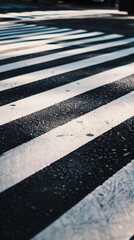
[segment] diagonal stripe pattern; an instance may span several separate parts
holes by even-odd
[[[45,26],[38,26],[34,24],[8,24],[0,23],[0,113],[0,155],[0,208],[2,223],[0,227],[0,238],[4,240],[12,236],[11,239],[35,239],[40,240],[51,239],[55,231],[55,239],[78,239],[87,239],[88,234],[93,233],[93,239],[99,240],[96,231],[100,232],[100,226],[107,227],[112,231],[114,226],[110,220],[106,221],[105,216],[101,216],[101,224],[97,213],[93,219],[92,214],[99,210],[103,214],[97,204],[104,198],[105,214],[111,214],[108,205],[110,200],[107,196],[111,183],[115,186],[118,178],[125,178],[130,186],[130,179],[126,175],[127,170],[133,178],[132,172],[134,155],[133,141],[134,133],[134,66],[133,60],[134,52],[134,38],[116,34],[108,34],[96,31],[91,32],[81,29],[62,28]],[[118,185],[117,190],[117,201],[120,201],[122,188]],[[117,230],[112,236],[115,240],[118,234],[121,238],[124,231],[119,235]],[[128,238],[132,235],[132,228],[130,224]],[[90,212],[89,208],[94,198],[95,202]],[[37,19],[42,18],[42,14],[38,12]],[[132,194],[132,186],[127,196]],[[131,200],[128,206],[132,209]],[[128,221],[131,223],[132,213]],[[112,198],[114,191],[110,191]],[[125,196],[122,205],[126,201]],[[87,217],[83,217],[86,211]],[[126,219],[122,212],[122,218]],[[85,225],[79,227],[86,221]],[[98,221],[98,226],[94,223]]]

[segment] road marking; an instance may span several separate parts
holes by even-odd
[[[2,154],[0,158],[1,165],[0,166],[0,190],[1,192],[28,177],[38,171],[42,169],[61,158],[72,152],[80,147],[118,125],[128,119],[134,115],[134,91],[124,96],[82,116],[50,131],[32,140]],[[89,139],[88,133],[91,134]]]
[[[117,10],[102,10],[102,8],[100,12],[100,10],[91,10],[87,9],[89,10],[69,10],[61,11],[63,10],[57,11],[37,11],[30,12],[14,13],[0,14],[0,17],[3,18],[7,17],[8,20],[8,18],[23,19],[29,19],[35,21],[35,20],[59,19],[64,18],[62,19],[71,18],[79,18],[84,17],[86,18],[92,16],[109,16],[117,14],[121,16],[122,15],[127,15],[127,13],[121,12],[120,12]]]
[[[13,28],[5,30],[1,30],[0,32],[0,36],[6,35],[10,35],[7,37],[9,38],[9,36],[14,35],[16,36],[16,35],[27,32],[28,31],[34,31],[32,32],[37,31],[43,30],[48,28],[45,26],[32,26],[34,27],[27,26],[29,27],[23,26],[25,27],[21,27],[18,29],[19,28],[14,28],[13,30]]]
[[[50,37],[50,35],[49,35],[45,37],[47,38],[45,39],[49,38],[47,37],[49,36],[50,39],[47,40],[37,40],[34,42],[35,41],[30,41],[26,42],[25,40],[21,42],[15,42],[10,44],[0,45],[0,51],[8,50],[10,49],[14,49],[22,47],[25,47],[36,46],[40,44],[42,44],[42,45],[46,43],[56,42],[57,41],[58,43],[59,39],[61,40],[65,40],[67,35],[70,35],[70,39],[72,38],[73,34],[77,34],[80,31],[80,32],[82,31],[83,33],[83,30],[74,30],[75,31],[71,31],[55,34],[54,35]],[[89,33],[88,36],[92,36],[101,35],[101,33],[99,32],[95,32],[93,33]],[[78,39],[77,38],[80,36],[76,35],[74,38]],[[81,36],[82,38],[82,33]]]
[[[16,49],[10,53],[11,52],[0,54],[0,60],[7,59],[13,57],[24,55],[30,54],[31,53],[35,53],[42,52],[47,49],[47,51],[51,49],[52,45],[53,46],[53,49],[57,49],[67,47],[74,46],[79,44],[80,45],[85,43],[89,43],[101,41],[111,40],[117,38],[121,38],[121,36],[116,34],[112,34],[110,35],[98,37],[92,37],[91,35],[91,38],[81,40],[71,41],[63,43],[53,45],[51,43],[49,46],[49,40],[44,42],[46,44],[36,47],[37,46],[32,46],[32,41],[31,44],[30,49],[25,49],[16,51]],[[64,39],[62,38],[54,40],[54,42],[56,42]],[[43,42],[41,39],[40,44],[43,44]],[[9,50],[11,50],[10,48]],[[38,44],[39,46],[39,43]]]
[[[6,21],[4,25],[1,21],[0,26],[0,28],[3,30],[1,31],[6,30],[10,28],[19,28],[17,27],[21,28],[22,26],[22,28],[26,26],[27,26],[29,25],[18,23],[20,24],[12,23],[13,24],[9,23],[9,20],[7,23]],[[35,24],[31,24],[30,26],[35,26]]]
[[[46,56],[44,56],[33,58],[28,60],[18,61],[13,63],[2,65],[4,66],[0,66],[0,71],[1,73],[4,72],[17,69],[24,67],[31,66],[37,64],[43,63],[63,58],[77,55],[94,51],[105,49],[109,48],[123,45],[128,44],[134,42],[134,38],[129,38],[127,39],[126,39],[115,41],[108,43],[99,44],[87,47],[79,48],[71,50],[63,51],[58,53],[50,54]]]
[[[10,78],[0,81],[0,91],[2,91],[16,87],[20,86],[47,78],[65,73],[80,69],[92,66],[109,61],[110,61],[124,57],[134,54],[134,47],[130,47],[132,48],[127,48],[122,50],[116,51],[98,56],[90,58],[87,58],[83,60],[77,61],[70,63],[54,67],[47,69],[34,72]]]
[[[58,160],[77,149],[87,143],[95,139],[110,130],[109,135],[118,129],[112,129],[117,126],[134,115],[134,91],[98,108],[90,112],[29,141],[20,145],[4,153],[0,156],[0,191],[2,192],[11,187],[35,173]],[[129,165],[129,169],[124,168],[119,176],[117,172],[115,179],[112,178],[65,214],[49,227],[33,238],[35,240],[44,240],[44,235],[47,240],[52,239],[55,233],[55,239],[70,239],[74,240],[78,239],[88,239],[90,235],[92,240],[105,239],[110,236],[124,240],[133,234],[133,221],[134,213],[132,203],[128,202],[133,195],[134,186],[132,185],[134,173],[133,169],[134,161],[133,165]],[[35,112],[40,110],[61,102],[74,97],[91,90],[116,81],[133,73],[134,63],[103,72],[56,88],[6,105],[0,108],[0,115],[4,124]],[[106,54],[59,66],[48,69],[26,74],[0,81],[0,85],[2,84],[2,89],[1,91],[37,81],[49,77],[90,66],[124,57],[134,54],[134,48],[130,47],[125,49]],[[110,47],[118,46],[118,44],[127,44],[133,42],[133,38],[113,42],[100,44],[89,47],[85,47],[67,51],[47,55],[49,61],[66,57],[84,53],[88,51],[95,51]],[[110,40],[110,35],[106,36],[96,37],[93,39],[86,39],[60,43],[51,45],[40,46],[26,50],[21,50],[15,51],[19,54],[24,52],[26,54],[44,50],[56,49],[85,43],[96,42],[96,39]],[[2,72],[13,70],[24,66],[24,61],[20,61],[15,64],[6,64],[1,67]],[[25,60],[25,64],[30,65],[41,63],[41,61],[45,61],[43,56],[29,60]],[[69,36],[64,35],[57,39],[47,40],[44,43],[54,42],[70,40]],[[37,211],[38,209],[31,205],[24,204],[23,206],[27,213],[30,212],[29,208],[32,207],[31,211]],[[4,57],[17,56],[11,44],[9,50],[14,51],[1,56]],[[11,211],[9,217],[4,217],[8,224],[2,226],[8,226],[10,230]],[[16,201],[16,205],[21,203],[19,196]],[[12,197],[12,191],[8,190],[5,194],[9,193]],[[38,41],[38,45],[43,44],[43,41]],[[123,208],[125,214],[120,214]],[[125,216],[130,211],[130,217]],[[31,40],[31,44],[23,46],[33,46]],[[114,35],[118,37],[124,37],[121,35]],[[16,47],[21,46],[16,42]],[[26,121],[22,118],[22,124]],[[29,228],[32,234],[32,227]],[[124,94],[122,89],[120,94]],[[20,227],[20,237],[22,229]],[[37,233],[37,228],[33,234]],[[55,17],[59,18],[58,13]],[[86,173],[82,172],[83,177]],[[17,121],[14,123],[19,125]],[[110,101],[107,96],[107,101]],[[2,202],[3,198],[1,193]],[[4,216],[6,215],[3,210]],[[8,51],[8,45],[6,50]],[[114,206],[112,205],[114,200]]]
[[[123,240],[130,239],[134,232],[133,230],[134,218],[134,204],[132,199],[134,198],[134,184],[132,184],[134,181],[134,160],[123,168],[109,179],[103,184],[95,189],[92,193],[88,194],[85,198],[49,226],[34,237],[30,240],[45,240],[43,239],[52,240],[53,238],[56,240],[62,239],[67,240],[73,240],[80,239],[78,240],[88,239],[92,240],[109,239],[119,239]]]
[[[134,64],[134,63],[129,64],[121,66],[92,76],[64,85],[32,96],[4,105],[0,107],[0,126],[9,122],[33,113],[51,106],[58,103],[74,97],[78,95],[91,90],[110,83],[117,81],[122,78],[126,77],[129,75],[133,74]]]
[[[18,30],[18,31],[22,29],[26,29],[25,28],[27,29],[31,27],[30,26],[31,26],[32,29],[34,25],[35,28],[35,24],[31,24],[29,27],[27,26],[29,25],[23,24],[15,24],[17,25],[13,24],[12,25],[8,25],[2,26],[0,25],[1,32],[0,30],[0,32],[3,33],[6,31],[11,31],[12,32]]]
[[[21,42],[26,40],[30,40],[28,39],[32,40],[37,39],[38,41],[38,37],[40,39],[45,39],[49,38],[58,37],[58,35],[57,34],[65,32],[69,32],[70,34],[71,29],[68,28],[64,29],[57,29],[57,30],[53,28],[55,30],[51,30],[51,32],[49,28],[49,30],[47,29],[41,32],[41,31],[33,33],[30,33],[28,37],[26,34],[24,34],[20,35],[18,39],[16,35],[15,39],[6,40],[0,41],[1,46],[3,44],[4,44]],[[5,37],[2,39],[8,39],[11,37],[7,36],[9,37]]]
[[[31,37],[27,37],[27,36],[24,38],[5,41],[4,41],[5,43],[4,48],[8,47],[10,42],[10,47],[12,44],[16,44],[19,45],[21,43],[26,45],[27,43],[27,41],[36,40],[36,42],[34,44],[39,42],[44,41],[44,43],[46,43],[67,40],[77,39],[81,38],[94,36],[103,34],[99,32],[88,33],[82,33],[85,32],[84,30],[73,30],[75,31],[69,30],[71,31],[66,31],[62,33],[52,34],[48,33],[46,36],[45,34],[43,35],[38,34],[36,35]],[[75,34],[79,32],[77,31],[83,32],[81,33],[83,34],[77,34],[77,35]],[[3,47],[1,43],[0,48],[1,51],[1,47],[3,51]],[[67,36],[68,35],[70,36]]]
[[[79,35],[74,35],[70,36],[62,37],[60,41],[66,40],[70,40],[80,38],[84,38],[97,35],[104,34],[101,32],[94,32],[90,33],[87,33]],[[28,37],[22,38],[21,41],[24,41],[29,40],[29,41],[33,39],[36,40],[37,38],[37,41],[39,37],[41,41],[41,39],[45,39],[48,37],[44,35],[36,35],[38,36]],[[115,34],[115,38],[121,37],[124,35]],[[56,37],[59,36],[54,34],[50,36],[53,38],[54,36],[54,38],[58,38]],[[15,42],[16,42],[16,43],[20,41],[21,40],[16,39],[18,40],[11,40]],[[85,38],[85,44],[86,42],[87,38],[86,40]],[[78,40],[81,41],[83,40]],[[5,42],[6,44],[6,41]]]
[[[43,37],[48,38],[49,37],[50,38],[53,32],[53,34],[56,34],[56,33],[67,32],[68,31],[69,32],[71,29],[67,28],[66,29],[64,28],[64,29],[52,28],[51,29],[49,28],[49,29],[45,29],[43,31],[38,31],[38,32],[37,31],[36,32],[33,31],[32,33],[29,33],[29,36],[27,37],[27,34],[14,35],[13,37],[7,36],[6,37],[1,37],[1,40],[3,40],[3,41],[0,41],[0,44],[3,44],[4,42],[6,45],[7,43],[12,43],[12,42],[19,42],[26,39],[29,39],[30,37],[31,39],[33,38],[34,39],[34,38],[38,38],[39,35],[39,38]],[[10,39],[10,40],[6,40],[6,39]],[[46,37],[46,34],[47,34],[47,37]],[[11,40],[10,38],[12,38]],[[19,37],[19,38],[18,37]],[[32,38],[31,37],[32,37]]]
[[[45,44],[43,45],[35,47],[37,46],[35,46],[28,48],[25,49],[8,52],[1,54],[0,55],[0,60],[3,60],[11,58],[15,58],[23,55],[24,56],[29,54],[40,53],[46,51],[58,49],[61,49],[61,46],[59,45],[49,44]],[[17,62],[19,62],[18,60]]]
[[[72,42],[72,45],[81,44],[85,44],[99,41],[110,40],[117,38],[119,38],[123,37],[123,35],[115,34],[109,34],[111,35],[107,35],[90,39],[85,39],[79,40]],[[68,47],[69,43],[68,42],[66,43],[62,43],[64,44],[60,43],[61,44],[65,47]]]

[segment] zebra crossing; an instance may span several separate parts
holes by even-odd
[[[88,239],[89,235],[91,240],[107,239],[129,239],[133,234],[134,210],[133,212],[134,186],[130,183],[134,180],[133,168],[134,150],[133,145],[134,107],[134,37],[126,37],[120,34],[109,34],[97,31],[91,32],[81,29],[63,28],[16,23],[1,24],[0,41],[0,152],[0,208],[2,223],[0,227],[0,239],[20,239],[51,240],[66,239]],[[119,204],[122,198],[122,204]]]
[[[108,17],[110,16],[119,14],[118,10],[116,9],[101,9],[101,11],[96,9],[81,9],[79,10],[56,10],[50,11],[52,10],[44,11],[39,11],[35,10],[31,11],[14,12],[0,13],[0,17],[3,18],[7,18],[7,20],[11,18],[11,19],[22,20],[37,20],[35,21],[46,20],[62,19],[75,18],[86,18],[94,16],[97,17]],[[123,15],[127,15],[127,12],[120,12],[120,16]],[[133,18],[133,16],[130,17]]]
[[[34,237],[31,240],[50,239],[58,239],[96,239],[96,240],[105,238],[109,240],[112,235],[113,240],[118,238],[123,240],[128,239],[132,236],[133,232],[133,207],[129,201],[129,198],[132,197],[133,187],[131,183],[133,179],[134,173],[133,171],[134,167],[134,161],[133,161],[115,175],[107,181],[100,187],[99,187],[70,210],[62,216],[49,227],[42,231]],[[126,187],[125,178],[131,179],[129,186],[132,191],[126,194]],[[117,193],[111,206],[111,198],[113,198],[113,193],[116,188]],[[124,215],[122,220],[122,208],[126,209],[125,208],[127,204],[127,210]],[[102,204],[103,208],[100,208],[98,201]],[[120,206],[120,199],[122,199],[122,206]],[[105,214],[108,217],[105,220]],[[96,230],[96,224],[99,227]],[[105,223],[109,220],[109,224]],[[127,215],[128,211],[130,215]],[[105,198],[102,197],[104,194]]]

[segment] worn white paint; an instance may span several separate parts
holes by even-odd
[[[52,240],[54,235],[54,240],[64,239],[65,240],[88,240],[86,239],[95,240],[129,240],[134,233],[134,169],[134,160],[123,168],[109,179],[102,185],[96,188],[92,193],[88,195],[76,205],[59,218],[49,226],[41,232],[30,240]]]
[[[47,33],[47,34],[51,33],[50,34],[52,33],[65,31],[63,30],[65,29],[61,29],[55,28],[54,27],[50,29],[44,28],[41,30],[42,29],[37,29],[30,31],[32,30],[24,31],[19,33],[19,31],[17,34],[13,33],[5,36],[3,38],[3,33],[2,36],[0,38],[0,44],[4,44],[3,43],[7,44],[9,41],[9,43],[13,41],[14,40],[9,38],[15,38],[14,41],[16,41],[16,39],[21,38],[21,39],[26,37],[33,36],[43,35]],[[66,32],[66,29],[65,30]]]
[[[111,40],[115,38],[119,38],[123,37],[123,35],[115,34],[109,34],[111,35],[106,35],[99,37],[97,37],[93,39],[94,38],[90,39],[84,39],[80,40],[82,39],[73,42],[71,43],[72,45],[81,44],[85,44],[95,42],[109,40]],[[69,43],[67,42],[65,43],[63,43],[62,46],[67,47],[68,47]]]
[[[18,12],[13,12],[5,14],[0,14],[1,19],[3,17],[9,19],[7,18],[25,19],[33,21],[37,20],[57,19],[76,18],[86,17],[85,18],[92,16],[96,16],[97,17],[102,16],[106,16],[117,15],[117,14],[121,16],[124,15],[127,17],[127,12],[120,12],[117,10],[102,10],[104,9],[96,10],[91,10],[88,9],[84,10],[64,10],[46,11],[38,11],[26,12],[22,12],[16,13]],[[132,15],[131,18],[133,18]]]
[[[4,41],[0,41],[0,44],[6,44],[10,43],[8,44],[15,42],[21,42],[26,40],[43,39],[51,38],[52,35],[52,38],[56,36],[57,38],[58,34],[57,36],[58,33],[69,32],[70,34],[71,29],[67,28],[61,29],[51,28],[53,29],[48,29],[41,31],[30,33],[28,34],[30,35],[24,34],[20,34],[18,39],[17,35],[14,37],[16,37],[15,39],[5,40],[11,38],[8,36],[4,37],[0,37],[2,38],[0,39]]]
[[[54,67],[47,69],[34,72],[25,74],[18,76],[6,79],[7,80],[2,80],[0,83],[0,91],[1,91],[24,85],[25,84],[31,83],[43,79],[65,73],[76,70],[88,67],[93,66],[97,64],[100,64],[105,62],[110,61],[134,54],[134,47],[130,47],[132,48],[127,48],[122,50],[116,51],[114,51],[110,53],[104,54],[90,58],[87,58],[83,60],[77,61],[70,63]]]
[[[99,35],[103,34],[100,32],[84,33],[82,33],[87,31],[83,30],[77,30],[71,31],[73,30],[67,30],[62,33],[58,33],[52,34],[50,36],[50,33],[43,35],[39,35],[41,34],[35,36],[22,38],[21,39],[17,39],[5,41],[2,43],[5,43],[5,45],[0,44],[0,50],[3,50],[3,46],[5,51],[7,45],[7,49],[9,45],[10,42],[10,47],[12,44],[16,44],[16,46],[20,45],[20,43],[23,44],[27,45],[27,42],[35,40],[34,41],[36,42],[32,44],[34,45],[38,45],[36,44],[37,42],[39,46],[39,43],[48,43],[61,41],[65,40],[69,40],[81,38],[93,36]],[[75,35],[80,31],[81,34]]]
[[[61,33],[55,34],[50,38],[50,35],[47,35],[43,38],[46,38],[46,40],[41,39],[43,40],[29,41],[25,41],[26,39],[21,39],[21,40],[20,42],[16,42],[8,44],[0,45],[0,51],[10,50],[10,49],[12,50],[17,48],[24,47],[36,46],[42,44],[42,45],[48,43],[54,42],[62,40],[65,40],[67,35],[70,35],[70,39],[72,38],[73,34],[77,34],[79,31],[82,32],[85,30],[75,30],[73,31],[69,31]],[[89,35],[87,36],[96,36],[97,34],[97,32],[93,32],[95,33],[88,33]],[[76,39],[80,36],[76,35],[75,37]],[[102,33],[98,32],[98,35]],[[50,39],[47,39],[48,37],[49,36]],[[81,37],[83,36],[82,34]],[[24,40],[23,42],[22,40],[23,40]],[[61,38],[62,36],[62,39]]]
[[[2,154],[0,158],[0,190],[1,192],[19,182],[54,162],[63,157],[104,133],[113,128],[134,115],[134,91],[128,94],[99,108],[71,121],[48,132],[32,140]]]
[[[127,38],[129,39],[125,39],[111,42],[107,43],[99,44],[87,47],[79,48],[76,49],[63,51],[58,53],[50,54],[46,56],[36,57],[28,60],[18,61],[13,63],[7,64],[0,66],[0,71],[1,73],[4,72],[17,69],[24,67],[25,67],[38,64],[47,62],[63,58],[73,56],[90,52],[100,50],[109,48],[123,45],[128,44],[134,42],[134,38]]]
[[[48,27],[49,26],[42,25],[44,26],[40,26],[35,24],[31,24],[27,25],[28,24],[22,24],[18,23],[18,24],[7,25],[6,27],[1,27],[0,25],[1,30],[0,34],[4,33],[8,34],[9,33],[16,32],[14,33],[21,31],[25,31],[37,29],[44,28],[44,29]]]
[[[47,29],[47,27],[43,26],[31,26],[33,27],[28,26],[28,27],[25,26],[21,27],[20,25],[19,30],[16,26],[15,28],[13,27],[10,28],[5,30],[4,28],[4,30],[0,30],[0,36],[6,35],[10,35],[5,37],[8,38],[13,35],[16,36],[20,35],[28,31],[36,32],[37,30],[37,32],[43,30]],[[1,37],[0,40],[4,38],[2,37]]]
[[[83,33],[78,35],[79,34],[75,35],[73,35],[69,36],[71,35],[64,37],[62,37],[61,40],[70,40],[79,38],[83,38],[97,35],[99,33],[99,35],[103,33],[99,32],[91,32],[93,33]],[[24,40],[34,40],[32,39],[36,40],[37,39],[38,41],[38,38],[43,39],[45,39],[51,36],[52,38],[56,38],[65,34],[60,35],[58,34],[52,34],[50,35],[41,35],[30,37],[26,37]],[[22,37],[21,41],[23,41],[23,39]],[[18,41],[17,39],[16,42]],[[71,33],[70,31],[69,33]],[[83,31],[84,32],[84,29]],[[86,29],[85,31],[86,32]]]
[[[9,122],[33,113],[51,106],[58,103],[74,97],[78,95],[96,88],[104,85],[107,84],[111,83],[134,73],[134,63],[130,63],[132,64],[125,65],[100,73],[96,74],[92,76],[88,77],[82,79],[53,89],[28,97],[24,99],[13,102],[9,104],[4,105],[0,107],[0,125],[5,124]]]
[[[31,45],[30,48],[23,49],[19,50],[12,51],[0,54],[0,60],[9,59],[7,58],[12,58],[24,55],[38,53],[45,51],[47,51],[57,49],[61,49],[61,46],[60,45],[48,44],[43,44],[45,45],[39,44],[40,45],[36,47],[35,45],[35,47]],[[17,62],[19,62],[18,60]]]
[[[24,24],[21,23],[17,24],[15,22],[13,23],[9,23],[9,21],[7,22],[0,22],[0,26],[1,30],[7,30],[11,28],[19,28],[17,27],[21,28],[22,26],[22,28],[29,25]],[[30,26],[35,26],[35,24],[31,24]]]
[[[24,55],[32,53],[36,53],[41,52],[45,50],[50,50],[53,46],[53,49],[57,49],[66,47],[75,46],[87,43],[97,42],[101,41],[112,40],[117,39],[122,37],[122,35],[114,34],[106,35],[99,37],[91,37],[93,36],[91,35],[95,33],[89,33],[91,34],[88,36],[92,38],[88,38],[80,40],[72,41],[56,44],[49,44],[49,40],[47,40],[48,44],[42,40],[40,41],[39,40],[38,45],[42,45],[37,47],[33,45],[33,42],[29,42],[31,43],[30,48],[18,50],[15,49],[15,52],[13,47],[13,49],[9,49],[10,51],[11,52],[1,53],[0,56],[0,60],[7,59],[13,57]],[[64,39],[62,38],[54,40],[54,42],[56,42]],[[79,30],[74,34],[81,32],[83,30]],[[96,34],[96,36],[102,34],[100,33]],[[43,45],[41,44],[46,43]]]

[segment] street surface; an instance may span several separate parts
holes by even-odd
[[[118,10],[107,6],[89,5],[50,4],[23,2],[0,3],[0,137],[0,240],[118,240],[129,240],[134,234],[134,17]]]

